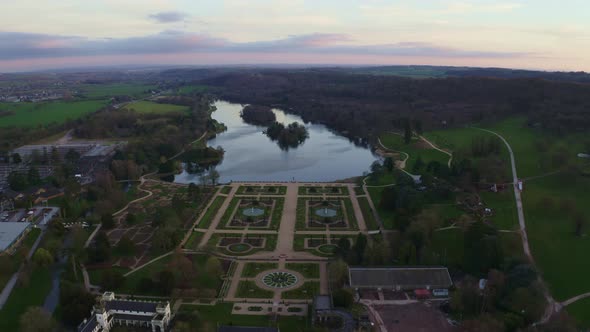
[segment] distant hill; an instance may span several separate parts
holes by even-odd
[[[590,74],[585,72],[554,72],[516,69],[496,68],[457,67],[437,66],[378,66],[376,67],[367,67],[350,69],[353,73],[379,75],[389,75],[416,78],[431,78],[454,77],[479,77],[502,78],[534,78],[568,82],[590,83]]]

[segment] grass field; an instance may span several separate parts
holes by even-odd
[[[320,293],[320,286],[319,282],[315,281],[308,281],[303,283],[303,285],[295,289],[282,292],[282,299],[311,299]]]
[[[242,272],[242,277],[247,278],[251,278],[266,270],[278,269],[278,263],[263,263],[249,262],[247,263],[246,263]]]
[[[273,298],[274,292],[267,290],[262,289],[257,286],[254,281],[247,280],[243,280],[239,282],[237,291],[235,297],[238,298]]]
[[[581,325],[586,327],[590,326],[590,298],[586,298],[578,301],[568,306],[566,310],[571,316],[575,317],[576,321]]]
[[[156,88],[156,86],[152,85],[141,84],[135,83],[114,83],[112,84],[85,84],[80,86],[79,89],[81,94],[88,98],[112,97],[115,96],[128,95],[134,97],[138,97],[145,96],[149,94],[149,90]]]
[[[127,104],[124,109],[133,110],[139,113],[155,113],[178,112],[185,112],[189,110],[189,107],[185,106],[169,104],[164,104],[148,101],[143,100]]]
[[[296,271],[300,273],[306,278],[319,278],[320,276],[320,272],[319,265],[316,263],[286,263],[285,267],[290,270]]]
[[[420,157],[425,164],[427,164],[432,161],[437,161],[443,165],[447,165],[449,158],[449,156],[437,150],[429,148],[423,148],[418,139],[414,138],[409,144],[405,144],[403,137],[399,135],[390,133],[382,134],[380,138],[383,145],[390,150],[399,151],[407,153],[409,157],[406,162],[406,171],[412,173],[416,162]]]
[[[525,181],[523,195],[523,204],[527,227],[527,232],[532,252],[536,263],[555,298],[561,301],[579,294],[590,291],[590,286],[584,281],[590,272],[590,265],[584,254],[590,250],[590,239],[586,236],[575,236],[573,219],[576,213],[585,216],[590,215],[590,191],[590,178],[570,173],[558,173],[546,177]],[[559,165],[547,165],[548,154],[557,151],[564,156],[564,162],[572,163],[576,160],[575,156],[580,146],[575,135],[567,137],[553,137],[549,134],[534,130],[524,125],[524,119],[514,118],[499,123],[490,128],[504,136],[514,151],[519,177],[523,178],[542,175],[556,169]],[[576,305],[571,312],[579,321],[584,318],[581,305]],[[536,148],[538,141],[543,139],[550,141],[550,145],[542,150]],[[585,224],[582,230],[583,234],[587,234],[589,225]]]
[[[187,86],[183,86],[178,89],[178,93],[183,95],[190,94],[197,92],[204,92],[208,90],[209,88],[208,86],[204,85],[185,85]]]
[[[3,289],[5,285],[11,277],[19,268],[24,261],[24,257],[16,253],[16,254],[9,256],[12,267],[5,273],[0,274],[0,289]],[[26,248],[27,253],[41,233],[41,229],[37,228],[32,228],[26,235],[21,244],[20,243],[20,248]]]
[[[31,274],[28,286],[23,286],[15,287],[2,310],[0,310],[0,331],[19,331],[19,318],[26,311],[28,307],[35,306],[42,306],[51,288],[51,280],[50,271],[45,268],[36,268]]]
[[[217,196],[214,201],[209,207],[205,213],[203,217],[199,222],[198,227],[204,229],[208,229],[213,219],[226,198],[226,197],[221,196]]]
[[[369,203],[366,197],[358,197],[357,199],[363,215],[364,220],[368,230],[375,230],[379,229],[379,227],[372,210],[371,209],[369,205]]]
[[[0,103],[0,111],[10,111],[12,114],[0,117],[0,127],[7,127],[11,126],[24,127],[35,127],[39,125],[45,125],[53,123],[62,123],[69,119],[74,120],[79,118],[85,115],[96,111],[108,104],[107,100],[91,100],[89,101],[80,101],[64,102],[60,101],[52,102],[30,103]]]
[[[288,316],[279,316],[276,324],[271,321],[267,315],[231,315],[233,303],[221,303],[213,306],[203,305],[197,305],[183,304],[180,308],[181,311],[189,312],[198,311],[203,320],[207,322],[210,326],[215,327],[223,325],[243,326],[252,327],[250,326],[263,327],[278,327],[281,332],[292,332],[309,331],[308,327],[311,325],[306,317]]]

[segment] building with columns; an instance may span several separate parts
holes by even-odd
[[[92,311],[90,318],[83,321],[78,327],[78,332],[109,332],[114,325],[125,326],[134,326],[147,328],[151,328],[152,332],[166,332],[169,326],[171,315],[170,302],[154,302],[133,300],[117,299],[113,292],[105,292],[98,300]]]

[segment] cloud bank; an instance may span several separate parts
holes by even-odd
[[[174,11],[167,11],[165,12],[161,12],[149,15],[148,18],[155,21],[159,23],[170,23],[181,22],[188,18],[189,16],[188,14],[180,12]]]
[[[320,34],[296,35],[277,40],[246,42],[237,42],[202,34],[189,33],[178,31],[164,31],[157,34],[139,37],[121,38],[93,39],[76,36],[64,36],[15,32],[0,32],[0,61],[68,57],[86,57],[128,55],[159,55],[185,53],[205,54],[209,53],[222,54],[286,53],[308,55],[363,55],[409,57],[464,58],[509,58],[531,56],[527,53],[466,50],[415,41],[386,44],[366,45],[356,44],[347,34]]]

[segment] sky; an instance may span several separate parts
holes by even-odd
[[[516,68],[573,71],[590,71],[590,1],[584,0],[412,0],[270,0],[91,0],[0,0],[0,72],[28,71],[74,67],[141,65],[311,64],[360,65],[438,65]]]

